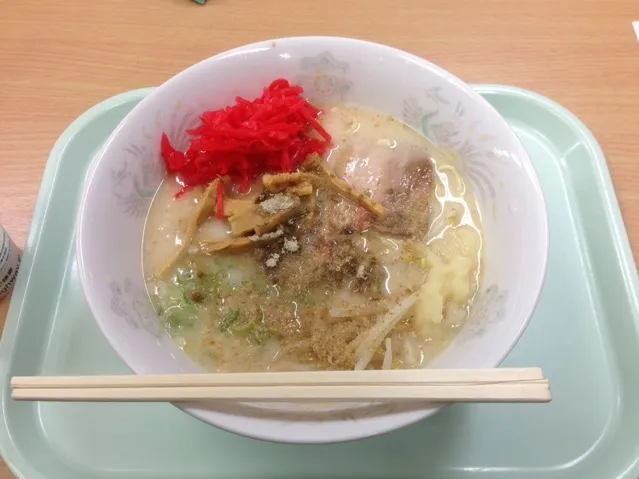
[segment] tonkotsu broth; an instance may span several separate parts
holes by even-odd
[[[355,188],[388,208],[388,217],[381,223],[355,203],[323,187],[313,191],[314,213],[288,219],[269,241],[241,252],[205,254],[199,244],[231,238],[230,223],[209,218],[202,224],[188,254],[163,279],[156,276],[183,241],[190,215],[194,212],[201,189],[191,190],[179,199],[173,198],[181,186],[171,178],[163,183],[156,195],[146,222],[143,250],[143,263],[149,294],[168,333],[183,350],[207,371],[251,371],[321,369],[349,369],[365,363],[367,368],[411,368],[421,366],[438,354],[466,321],[480,278],[481,244],[479,216],[474,197],[457,170],[455,157],[439,150],[418,132],[389,116],[355,106],[328,106],[321,122],[332,136],[335,146],[325,160],[328,167]],[[376,341],[370,360],[362,362],[358,352],[372,328],[410,295],[417,298],[398,324]],[[278,208],[295,196],[259,196],[263,187],[258,180],[249,196],[263,208]]]

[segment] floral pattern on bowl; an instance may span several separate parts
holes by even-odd
[[[129,326],[134,329],[143,328],[157,338],[164,333],[150,305],[147,294],[145,289],[140,289],[131,279],[127,278],[121,283],[114,280],[109,285],[112,296],[111,299],[111,310],[117,315],[126,321]]]
[[[348,76],[350,65],[346,62],[338,60],[331,52],[326,51],[315,56],[302,58],[298,65],[302,73],[295,76],[295,81],[305,89],[305,93],[309,99],[315,102],[326,102],[347,101],[347,96],[353,85]]]
[[[453,152],[460,158],[460,166],[465,178],[469,181],[478,199],[479,203],[485,207],[496,199],[495,175],[486,160],[493,158],[494,146],[488,147],[495,138],[491,135],[482,132],[483,125],[481,120],[472,120],[469,124],[463,103],[459,100],[455,105],[453,111],[454,120],[441,120],[440,109],[452,106],[452,102],[443,97],[439,86],[426,90],[420,99],[412,96],[404,100],[403,113],[403,120],[409,125],[420,131],[437,146]]]
[[[137,217],[145,217],[157,188],[157,177],[162,178],[163,170],[158,165],[156,161],[149,161],[149,154],[133,144],[127,151],[133,158],[131,162],[126,161],[116,169],[111,169],[111,178],[113,185],[113,197],[119,203],[126,214]]]
[[[111,168],[111,179],[113,186],[113,194],[115,201],[119,203],[127,215],[138,217],[145,217],[149,209],[152,199],[165,175],[165,168],[159,157],[159,149],[148,145],[149,138],[155,138],[143,127],[139,137],[124,149],[121,164]],[[186,132],[197,125],[199,120],[199,114],[192,111],[183,111],[182,105],[178,101],[170,113],[168,122],[170,126],[165,132],[174,146],[179,149],[185,149],[188,144],[188,136]],[[155,121],[156,125],[163,125],[161,112],[156,117]]]

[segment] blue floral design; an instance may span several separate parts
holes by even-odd
[[[304,87],[306,94],[314,101],[343,101],[351,90],[353,86],[351,80],[347,77],[350,67],[348,63],[336,59],[330,52],[327,51],[315,56],[302,58],[300,64],[301,74],[295,81]]]
[[[109,286],[112,295],[111,302],[111,310],[127,322],[131,328],[138,330],[142,328],[157,338],[163,335],[158,322],[152,309],[145,290],[138,287],[127,277],[122,282],[112,281]]]
[[[494,185],[495,181],[495,175],[481,159],[495,158],[495,153],[491,151],[483,151],[480,145],[493,137],[481,133],[481,121],[475,121],[462,131],[456,122],[450,121],[442,121],[440,108],[450,105],[449,101],[440,94],[440,87],[425,90],[425,98],[434,108],[427,111],[416,97],[409,97],[404,101],[403,110],[403,118],[404,122],[421,131],[423,135],[438,146],[447,149],[455,151],[461,160],[461,172],[468,180],[479,200],[483,202],[490,198],[494,200],[496,193]],[[462,103],[458,102],[454,108],[453,117],[463,126],[465,117],[465,110]]]
[[[410,97],[404,100],[402,113],[404,123],[414,128],[422,130],[422,119],[424,115],[424,111],[419,102],[415,97]]]
[[[125,158],[121,165],[111,170],[111,179],[113,183],[113,194],[128,215],[138,217],[146,215],[156,191],[165,174],[163,163],[160,159],[159,138],[157,138],[157,147],[140,146],[134,143],[124,149]],[[188,136],[186,131],[196,126],[199,120],[199,116],[191,112],[181,112],[178,104],[171,114],[170,124],[172,125],[167,134],[171,142],[176,149],[185,149],[188,144]],[[142,135],[146,135],[143,131]]]
[[[113,193],[115,198],[123,207],[126,214],[137,217],[146,215],[158,186],[162,179],[164,173],[161,163],[158,159],[154,159],[152,153],[143,147],[131,146],[125,150],[133,158],[133,162],[137,168],[135,170],[130,166],[131,162],[125,160],[120,167],[111,169],[111,177],[113,184]]]

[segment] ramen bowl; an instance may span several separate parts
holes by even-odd
[[[439,67],[408,53],[378,44],[346,38],[306,37],[265,41],[231,50],[203,61],[174,76],[142,100],[118,126],[91,167],[85,185],[77,227],[77,257],[84,293],[96,322],[116,352],[136,374],[167,374],[203,372],[166,334],[147,295],[142,267],[142,243],[145,220],[154,195],[165,176],[160,152],[160,137],[165,131],[179,150],[187,145],[185,130],[195,125],[202,112],[231,104],[236,96],[255,97],[275,78],[286,78],[303,86],[306,97],[315,102],[340,102],[360,105],[394,116],[420,132],[438,146],[454,152],[460,160],[460,170],[476,196],[483,226],[483,257],[480,287],[473,301],[469,319],[452,341],[427,367],[450,368],[491,368],[499,365],[522,335],[536,306],[545,275],[548,244],[546,209],[538,180],[524,148],[501,116],[469,86]],[[253,438],[292,443],[326,443],[364,438],[403,427],[435,413],[441,406],[392,403],[370,404],[293,404],[221,403],[175,404],[186,412],[217,427]]]

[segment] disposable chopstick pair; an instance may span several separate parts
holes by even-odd
[[[151,402],[209,401],[213,400],[272,401],[385,401],[456,402],[548,402],[551,398],[549,385],[540,368],[522,368],[516,369],[499,368],[478,370],[448,369],[398,370],[394,371],[338,371],[156,375],[41,377],[14,377],[11,382],[12,397],[17,400],[46,401]]]

